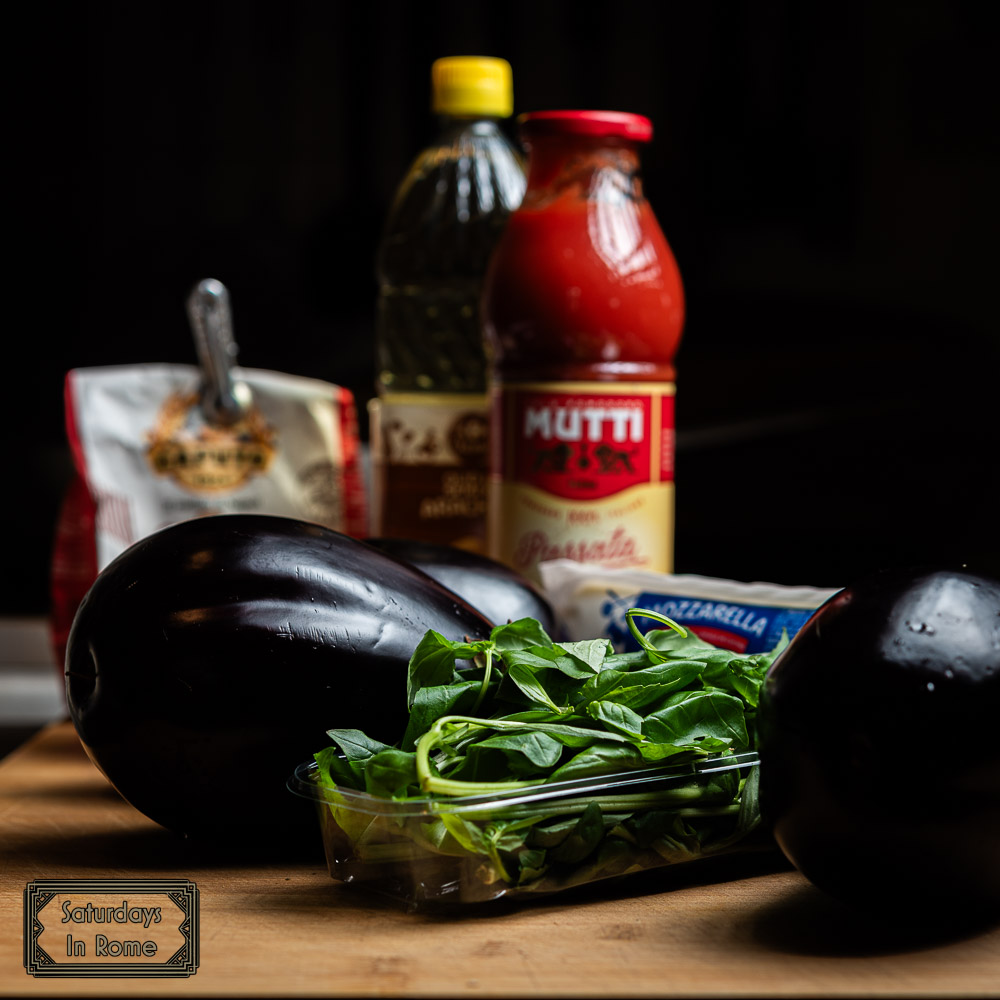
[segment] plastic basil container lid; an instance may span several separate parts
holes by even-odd
[[[613,789],[628,789],[657,783],[682,784],[718,773],[751,768],[760,764],[757,752],[749,751],[730,755],[706,758],[681,764],[657,766],[559,782],[542,783],[499,793],[453,797],[422,797],[406,799],[382,798],[359,790],[321,783],[316,761],[300,763],[286,783],[290,792],[319,803],[333,802],[342,807],[369,814],[387,813],[398,816],[415,816],[433,813],[479,810],[491,804],[509,806],[524,803],[598,794]]]

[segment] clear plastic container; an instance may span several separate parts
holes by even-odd
[[[394,800],[322,783],[315,762],[301,764],[287,783],[291,791],[316,802],[331,877],[390,896],[413,911],[451,904],[480,903],[505,897],[549,894],[601,880],[769,845],[761,825],[757,797],[758,755],[749,752],[678,765],[652,767],[593,778],[521,788],[500,795]]]

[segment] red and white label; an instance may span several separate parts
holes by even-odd
[[[490,519],[490,550],[493,556],[534,577],[536,563],[557,557],[617,566],[639,566],[666,572],[672,561],[674,420],[673,383],[532,383],[507,385],[495,391],[493,402]]]

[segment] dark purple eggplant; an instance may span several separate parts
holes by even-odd
[[[1000,582],[963,571],[878,573],[836,594],[814,614],[772,666],[764,682],[759,711],[762,810],[786,856],[817,886],[856,905],[905,919],[932,920],[1000,910]]]
[[[325,742],[329,728],[356,728],[390,745],[400,739],[407,723],[406,670],[410,655],[428,628],[454,639],[488,637],[492,624],[461,599],[421,573],[356,540],[313,524],[272,516],[222,515],[179,523],[138,541],[100,574],[75,616],[66,651],[67,694],[72,720],[90,757],[131,805],[178,833],[259,840],[301,817],[291,815],[301,804],[284,787],[289,774]]]
[[[392,557],[409,563],[464,599],[495,624],[501,624],[527,617],[537,619],[551,636],[555,636],[556,621],[551,605],[535,584],[508,567],[488,557],[446,545],[395,538],[371,538],[366,542]]]

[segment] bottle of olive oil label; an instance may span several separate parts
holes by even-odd
[[[375,522],[384,528],[377,534],[453,545],[473,551],[483,550],[487,492],[488,409],[486,396],[478,394],[388,393],[370,403],[371,442],[374,480]]]

